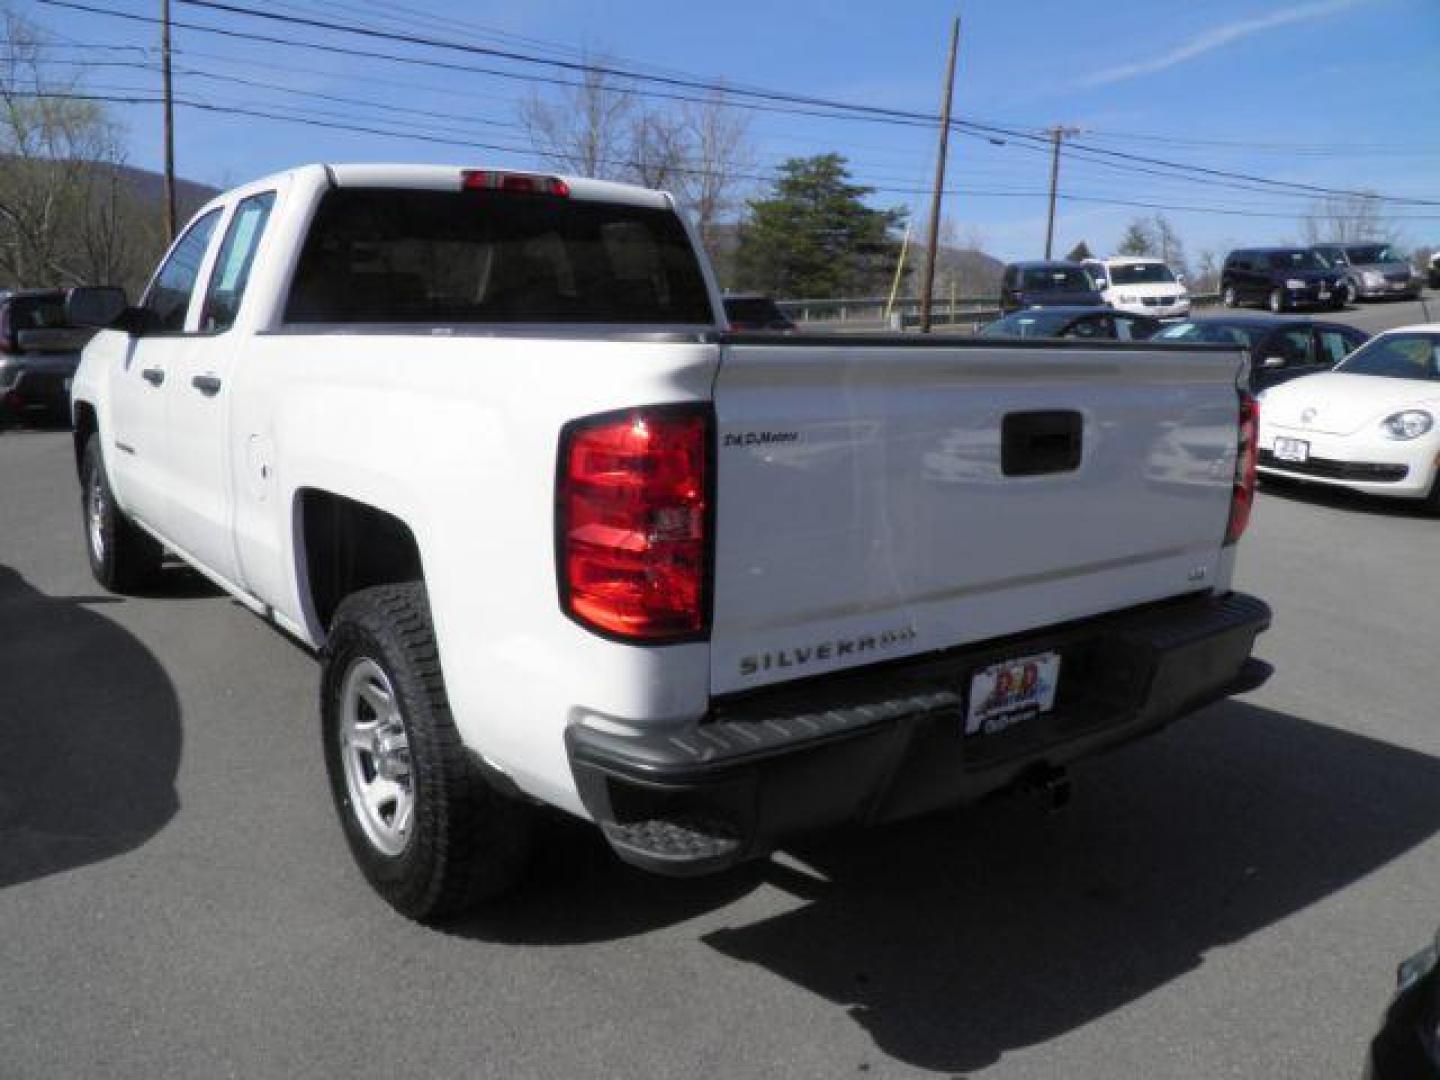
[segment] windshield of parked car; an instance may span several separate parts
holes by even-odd
[[[1037,309],[1016,312],[986,325],[981,331],[981,336],[994,337],[1056,337],[1075,317],[1073,313],[1056,313]]]
[[[1026,268],[1021,273],[1021,289],[1028,292],[1061,292],[1094,291],[1094,284],[1088,274],[1081,267],[1051,267],[1047,268]]]
[[[1164,340],[1241,345],[1247,348],[1252,347],[1258,335],[1257,331],[1244,327],[1222,323],[1185,321],[1168,326],[1155,335],[1155,340]]]
[[[1377,244],[1347,246],[1344,250],[1351,263],[1359,265],[1404,261],[1405,256],[1389,245]]]
[[[325,194],[302,251],[285,313],[288,323],[409,323],[432,324],[503,323],[712,324],[714,320],[701,270],[679,217],[670,210],[497,190],[436,191],[389,188],[337,188]]]
[[[1440,333],[1395,333],[1374,339],[1352,353],[1336,366],[1335,371],[1349,374],[1432,381],[1440,381]]]
[[[1296,250],[1270,253],[1267,257],[1269,267],[1273,269],[1288,270],[1319,269],[1326,269],[1328,264],[1317,254],[1308,250],[1298,249]]]
[[[1109,268],[1110,281],[1115,285],[1147,284],[1156,283],[1172,283],[1177,280],[1170,268],[1165,263],[1112,264]]]

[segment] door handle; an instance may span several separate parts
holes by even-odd
[[[141,371],[142,378],[153,386],[160,386],[163,382],[165,378],[165,373],[163,369],[157,368],[146,368]]]
[[[222,382],[219,377],[211,375],[195,375],[191,381],[191,385],[207,396],[213,396],[221,390]]]

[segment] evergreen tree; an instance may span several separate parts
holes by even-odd
[[[809,297],[821,298],[874,294],[888,289],[900,248],[890,232],[905,218],[903,209],[875,210],[863,202],[875,189],[850,183],[846,160],[839,153],[785,160],[771,196],[749,202],[749,216],[742,226],[736,260],[738,283],[743,287],[792,298]]]
[[[1091,259],[1095,257],[1089,248],[1087,243],[1083,239],[1064,257],[1069,261],[1079,262],[1084,260]]]

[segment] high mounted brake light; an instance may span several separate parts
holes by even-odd
[[[1237,450],[1230,511],[1224,543],[1228,545],[1236,543],[1246,530],[1254,503],[1258,447],[1259,401],[1247,392],[1241,391],[1239,397],[1239,408]]]
[[[561,607],[569,617],[606,636],[649,643],[696,639],[708,632],[711,571],[711,414],[708,406],[686,404],[635,409],[575,421],[561,434],[556,493],[558,575]]]
[[[533,174],[498,171],[461,170],[461,186],[463,190],[498,190],[510,192],[568,197],[571,192],[567,183],[558,177]]]

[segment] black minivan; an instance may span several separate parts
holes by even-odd
[[[1235,250],[1226,256],[1221,273],[1220,288],[1223,301],[1228,308],[1249,302],[1265,304],[1272,312],[1281,312],[1303,305],[1316,305],[1338,309],[1345,306],[1340,274],[1313,251],[1297,246]]]
[[[1088,271],[1080,263],[1061,261],[1029,261],[1007,264],[1001,276],[1000,309],[1003,314],[1026,308],[1063,306],[1072,307],[1108,307]]]

